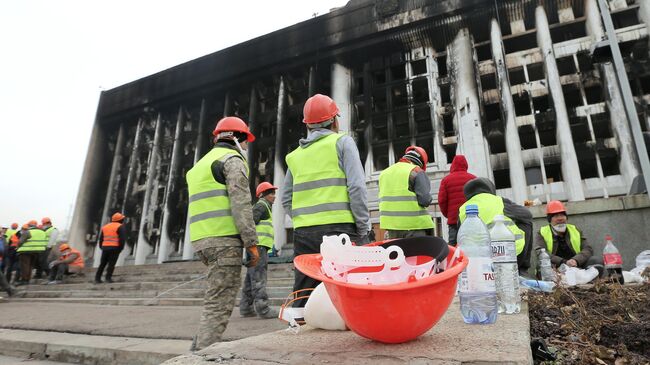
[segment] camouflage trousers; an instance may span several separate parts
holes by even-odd
[[[260,257],[258,264],[254,267],[248,268],[244,282],[239,310],[242,316],[247,316],[256,314],[263,315],[270,311],[268,300],[268,296],[266,291],[267,281],[268,255],[268,248],[263,246],[257,246]]]
[[[241,280],[242,253],[241,240],[231,240],[240,243],[236,246],[218,247],[210,247],[197,251],[197,256],[207,267],[207,287],[204,299],[204,307],[200,321],[200,325],[195,349],[202,349],[221,340],[222,335],[225,330],[234,307]]]

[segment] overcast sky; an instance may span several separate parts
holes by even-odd
[[[100,91],[112,88],[238,43],[311,18],[314,13],[325,14],[331,8],[345,5],[348,0],[212,1],[113,0],[109,1],[15,0],[0,2],[0,172],[0,225],[6,226],[14,222],[22,223],[47,216],[51,217],[56,227],[65,228],[78,190]]]

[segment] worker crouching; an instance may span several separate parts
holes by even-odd
[[[48,284],[58,284],[63,282],[64,275],[69,275],[81,273],[84,268],[84,261],[81,253],[77,250],[71,247],[66,243],[64,243],[59,246],[60,253],[59,258],[49,263],[49,267],[50,271]]]

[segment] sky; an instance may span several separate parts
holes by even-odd
[[[75,1],[59,0],[16,0],[0,2],[0,167],[0,226],[7,226],[14,222],[22,224],[31,219],[51,218],[55,226],[66,228],[70,220],[80,182],[100,92],[107,90],[196,58],[297,23],[328,12],[331,8],[345,5],[347,0],[210,1],[186,0],[182,1],[150,0]]]

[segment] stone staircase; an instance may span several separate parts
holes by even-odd
[[[187,261],[183,262],[173,262],[155,265],[124,266],[116,267],[113,277],[114,283],[93,284],[95,268],[87,268],[83,276],[67,277],[64,284],[46,285],[45,279],[36,284],[19,287],[20,291],[15,301],[33,302],[80,303],[106,305],[137,305],[202,306],[206,282],[202,277],[205,272],[205,267],[200,261]],[[268,275],[267,292],[272,306],[279,306],[292,291],[293,279],[293,265],[289,263],[270,263],[268,267]],[[242,280],[245,274],[245,268],[242,268]]]

